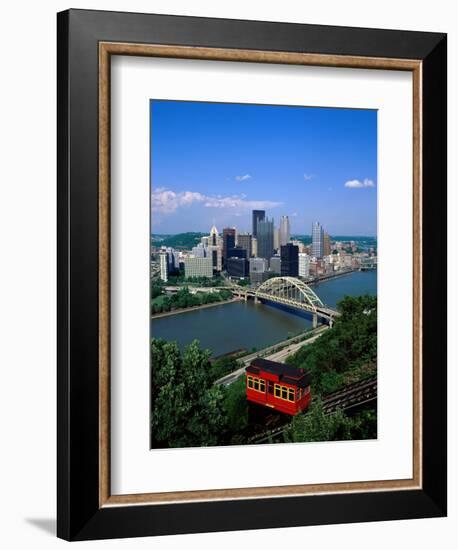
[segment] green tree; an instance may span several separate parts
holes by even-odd
[[[242,366],[242,363],[238,361],[236,357],[232,356],[224,356],[215,360],[212,364],[211,371],[213,379],[216,380],[236,370]]]
[[[367,371],[363,365],[376,365],[377,347],[377,302],[376,297],[366,295],[358,297],[346,297],[338,303],[338,309],[341,315],[337,317],[332,330],[327,331],[316,341],[299,349],[296,353],[288,358],[287,362],[299,368],[303,368],[312,375],[312,390],[316,396],[334,391],[346,383],[344,374],[351,371],[355,377],[359,371],[362,378]]]
[[[296,415],[284,435],[286,442],[310,442],[327,441],[348,440],[353,438],[351,433],[352,423],[350,419],[340,410],[334,413],[325,416],[323,412],[322,401],[315,397],[306,415]]]
[[[153,447],[182,447],[215,445],[220,442],[226,425],[223,407],[223,390],[217,386],[213,386],[209,373],[209,361],[210,353],[206,350],[201,350],[197,340],[187,347],[182,356],[176,343],[153,339],[151,343],[152,389],[152,402],[151,423]]]
[[[248,402],[246,398],[245,377],[240,377],[238,380],[231,384],[226,389],[223,405],[226,416],[229,435],[229,440],[233,443],[242,443],[240,431],[241,433],[248,425],[249,418],[248,415]]]

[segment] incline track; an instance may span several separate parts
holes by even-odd
[[[346,386],[343,388],[324,397],[323,402],[323,411],[326,416],[337,411],[337,409],[344,411],[369,403],[377,399],[377,374],[373,376]],[[275,438],[284,433],[290,424],[290,417],[285,416],[285,420],[283,424],[276,429],[267,431],[252,437],[248,443],[263,443]]]

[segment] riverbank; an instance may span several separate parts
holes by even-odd
[[[273,346],[278,346],[287,339],[312,328],[312,321],[308,317],[290,310],[259,303],[255,305],[254,300],[239,300],[232,302],[224,302],[224,307],[218,307],[190,310],[188,315],[172,315],[151,318],[151,337],[177,342],[183,351],[195,338],[200,341],[202,347],[210,350],[215,357],[243,348],[253,352]],[[377,291],[377,272],[353,272],[353,273],[317,284],[313,288],[324,304],[334,309],[345,296],[375,295]]]
[[[158,313],[151,316],[152,320],[171,316],[188,312],[196,311],[222,305],[229,304],[240,301],[240,298],[236,297],[229,300],[214,302],[209,304],[205,304],[197,306],[193,306],[186,308],[179,308],[171,311]]]
[[[337,278],[352,274],[353,273],[361,271],[358,269],[348,269],[350,270],[341,271],[320,277],[313,280],[309,282],[306,283],[309,285],[313,285],[328,281]]]

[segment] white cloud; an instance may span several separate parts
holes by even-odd
[[[345,182],[344,186],[348,188],[367,188],[374,187],[375,185],[374,181],[370,179],[366,178],[364,180],[360,180],[356,179],[352,180],[349,180]]]
[[[305,181],[309,181],[313,179],[314,175],[310,174],[308,174],[304,173],[304,179]]]
[[[175,212],[178,208],[189,206],[195,203],[199,203],[208,208],[233,209],[261,209],[274,208],[283,204],[279,202],[254,200],[247,200],[245,195],[221,196],[223,195],[212,196],[204,195],[198,192],[187,191],[177,192],[163,188],[159,188],[154,190],[151,196],[151,204],[153,212],[159,212],[165,214],[170,214]]]
[[[246,175],[239,175],[235,176],[235,180],[240,182],[245,181],[252,178],[253,177],[249,174],[244,174]]]
[[[201,202],[205,200],[205,196],[197,192],[192,192],[188,191],[176,193],[176,192],[163,188],[158,188],[151,194],[151,204],[153,211],[165,213],[172,213],[176,211],[178,207],[183,206],[190,205],[194,202]]]

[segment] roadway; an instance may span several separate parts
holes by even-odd
[[[317,340],[325,331],[329,329],[328,325],[323,325],[313,330],[314,334],[305,340],[301,340],[306,333],[303,333],[284,342],[281,342],[264,349],[240,358],[244,365],[244,366],[217,380],[214,384],[228,386],[234,382],[245,373],[245,369],[251,362],[254,359],[261,356],[265,359],[284,363],[287,358],[303,346],[310,344]],[[274,352],[275,349],[282,345],[286,345],[283,349]]]

